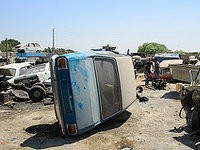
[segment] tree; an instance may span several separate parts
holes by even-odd
[[[6,52],[6,42],[7,44],[7,48],[8,52],[12,52],[15,50],[13,48],[18,45],[20,44],[20,42],[14,39],[8,39],[7,41],[5,40],[1,41],[0,45],[0,49],[2,52]]]
[[[138,47],[138,52],[141,52],[147,54],[152,54],[161,53],[165,53],[172,52],[163,44],[161,44],[154,42],[147,43],[149,42],[145,43],[141,46]]]
[[[55,51],[55,53],[59,55],[71,53],[76,52],[74,50],[70,49],[65,50],[64,48],[57,48]]]
[[[52,53],[52,49],[49,47],[48,47],[44,49],[43,52],[50,53]]]

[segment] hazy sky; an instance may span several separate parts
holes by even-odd
[[[92,48],[100,48],[104,45],[109,44],[117,47],[119,52],[126,52],[128,48],[132,52],[136,52],[138,46],[146,42],[157,42],[166,45],[169,49],[173,50],[200,51],[200,0],[119,0],[50,0],[1,0],[0,11],[0,41],[6,38],[13,38],[18,40],[22,43],[30,42],[34,41],[39,43],[43,47],[52,47],[52,29],[55,28],[55,42],[56,47],[70,48],[77,50],[89,50]]]

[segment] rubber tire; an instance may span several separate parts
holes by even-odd
[[[29,94],[29,98],[34,102],[39,102],[43,100],[46,94],[46,93],[43,87],[39,86],[34,86],[30,89]]]
[[[196,130],[200,129],[200,111],[194,110],[193,110],[191,119],[191,123],[192,131],[196,131]]]

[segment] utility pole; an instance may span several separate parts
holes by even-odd
[[[8,49],[7,38],[5,39],[6,45],[6,64],[10,63],[9,62],[8,55]]]
[[[55,51],[55,38],[54,35],[55,37],[54,32],[55,28],[53,28],[53,43],[52,52],[54,55]]]

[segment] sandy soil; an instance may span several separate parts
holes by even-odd
[[[43,103],[36,103],[32,104],[23,102],[16,103],[13,109],[1,106],[0,107],[0,141],[1,149],[5,150],[12,149],[65,149],[75,150],[79,149],[84,150],[119,150],[125,148],[131,148],[135,150],[164,150],[168,149],[175,150],[189,150],[194,148],[194,144],[199,140],[199,136],[193,135],[178,127],[185,125],[185,120],[178,117],[181,106],[178,94],[175,91],[175,84],[168,84],[166,90],[154,90],[145,88],[143,94],[149,98],[149,102],[145,103],[140,103],[136,101],[123,113],[109,121],[78,137],[72,137],[62,138],[57,121],[55,117],[53,105],[44,106]],[[137,81],[138,85],[143,85],[142,78],[140,76]]]

